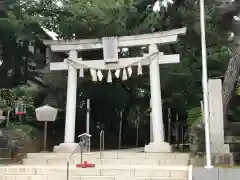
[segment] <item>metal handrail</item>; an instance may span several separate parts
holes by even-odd
[[[103,156],[104,146],[104,142],[105,144],[104,139],[105,139],[104,134],[104,130],[101,130],[100,135],[100,158],[101,160]]]
[[[69,156],[67,160],[67,180],[69,180],[69,164],[71,159],[73,155],[77,152],[78,148],[80,148],[81,158],[81,165],[83,162],[83,143],[80,141],[78,144],[78,145],[74,150]]]

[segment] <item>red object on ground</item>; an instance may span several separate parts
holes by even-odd
[[[26,113],[22,112],[16,112],[16,115],[24,115]]]
[[[81,164],[76,164],[76,167],[79,168],[88,168],[95,167],[95,164],[89,163],[87,161],[83,161],[85,162]]]

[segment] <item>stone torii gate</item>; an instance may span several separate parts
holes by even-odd
[[[49,47],[50,47],[53,52],[68,52],[69,57],[62,62],[54,62],[50,63],[50,70],[68,70],[67,95],[65,129],[64,143],[62,143],[54,148],[54,152],[72,152],[76,147],[75,139],[76,103],[78,70],[80,77],[83,77],[84,69],[107,70],[109,71],[108,75],[111,75],[111,70],[123,69],[123,74],[126,76],[126,72],[125,68],[131,66],[149,66],[150,77],[150,81],[152,118],[151,122],[152,136],[153,138],[149,145],[145,145],[145,152],[170,152],[171,148],[169,144],[164,141],[164,129],[162,113],[162,105],[160,79],[159,64],[176,63],[180,62],[179,54],[169,55],[165,55],[158,51],[157,45],[173,43],[177,42],[178,38],[178,35],[184,35],[186,32],[186,28],[181,28],[167,31],[130,36],[125,36],[113,38],[92,39],[76,40],[43,40],[44,44]],[[118,48],[128,47],[132,47],[134,46],[147,46],[149,50],[148,54],[144,54],[142,57],[118,58]],[[81,58],[78,57],[78,51],[91,50],[94,49],[103,49],[104,53],[104,60],[99,60],[85,61]],[[127,78],[123,77],[123,81]]]

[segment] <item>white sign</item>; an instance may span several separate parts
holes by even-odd
[[[36,114],[37,121],[55,121],[56,119],[57,113],[57,109],[54,108],[47,105],[46,105],[42,107],[40,107],[35,110]]]

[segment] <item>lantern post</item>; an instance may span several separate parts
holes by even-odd
[[[43,142],[44,147],[44,151],[48,150],[47,149],[46,146],[47,148],[47,126],[48,122],[54,122],[56,120],[57,114],[57,109],[54,108],[50,106],[46,105],[41,107],[40,107],[36,109],[35,109],[37,121],[41,121],[40,122],[44,121],[44,144]]]

